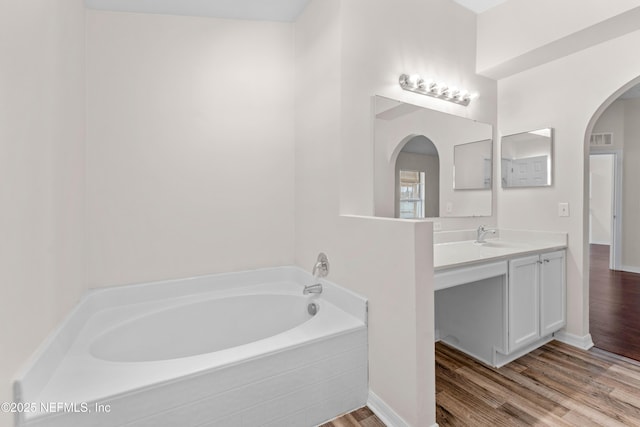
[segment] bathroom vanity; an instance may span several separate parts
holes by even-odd
[[[474,240],[448,241],[447,237],[437,236],[434,248],[435,289],[435,314],[436,338],[491,366],[499,367],[514,360],[553,339],[553,334],[566,325],[566,234],[500,230],[498,239],[488,239],[482,244],[476,244]]]

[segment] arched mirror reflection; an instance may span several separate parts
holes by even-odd
[[[422,135],[418,135],[409,139],[398,155],[395,168],[396,184],[395,209],[395,218],[422,218],[437,217],[439,213],[439,157],[437,149],[431,140]]]

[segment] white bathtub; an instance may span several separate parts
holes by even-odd
[[[43,345],[14,382],[14,400],[18,405],[17,426],[75,427],[120,426],[132,427],[153,426],[312,426],[364,405],[367,399],[367,355],[366,300],[324,280],[324,291],[320,296],[302,296],[303,285],[311,283],[311,275],[296,267],[278,268],[90,291],[63,324]],[[313,317],[306,309],[310,302],[316,303],[320,310]]]

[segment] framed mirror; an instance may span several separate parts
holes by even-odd
[[[468,190],[491,189],[492,185],[492,140],[483,140],[454,146],[454,190]]]
[[[490,216],[492,211],[492,192],[491,167],[487,165],[487,146],[491,154],[493,129],[491,125],[379,96],[374,96],[374,215],[382,217],[415,218]],[[466,169],[471,163],[475,169],[482,169],[482,184],[466,183],[465,173],[469,172],[470,180],[477,175]],[[457,156],[459,164],[456,174],[461,182],[454,185],[454,163]],[[490,171],[485,185],[485,167]],[[472,187],[475,191],[463,191]]]
[[[503,136],[501,140],[501,184],[503,188],[514,188],[551,186],[552,182],[553,158],[553,128],[545,128],[532,131]]]

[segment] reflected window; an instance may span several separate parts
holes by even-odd
[[[400,170],[399,175],[400,190],[399,211],[399,217],[407,219],[425,218],[425,173],[417,171]]]

